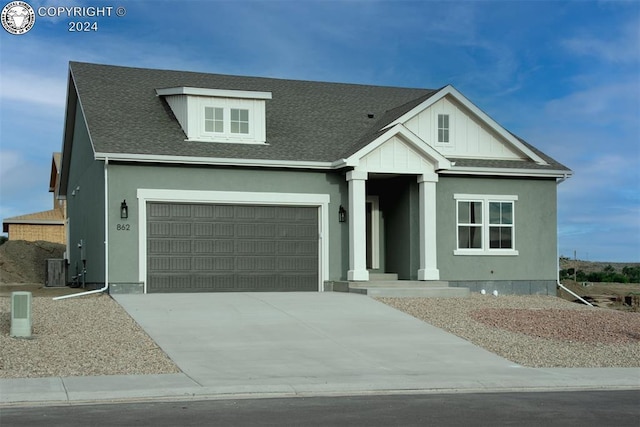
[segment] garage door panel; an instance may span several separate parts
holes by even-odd
[[[261,257],[243,256],[236,259],[236,267],[239,272],[248,271],[271,272],[276,271],[276,261],[275,257]]]
[[[276,242],[268,240],[240,240],[236,242],[236,249],[237,253],[241,255],[246,254],[259,254],[270,255],[276,253],[277,249],[277,245]]]
[[[149,222],[148,231],[148,237],[171,237],[171,223]]]
[[[258,291],[317,291],[319,278],[318,207],[194,204],[182,203],[163,203],[149,202],[147,212],[148,292]]]
[[[280,255],[298,255],[303,254],[312,256],[316,258],[318,248],[317,247],[317,242],[313,241],[301,241],[297,240],[295,241],[281,241],[276,243],[276,248],[274,252]]]
[[[235,257],[197,257],[193,259],[193,269],[200,271],[209,271],[213,273],[226,271],[227,272],[235,272]]]
[[[172,237],[182,237],[191,236],[192,234],[192,224],[190,223],[171,223],[171,229],[170,233]]]
[[[221,239],[219,240],[193,240],[193,254],[234,254],[234,240],[225,240]]]

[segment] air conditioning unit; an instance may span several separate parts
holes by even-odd
[[[11,293],[11,317],[10,336],[13,337],[30,338],[32,333],[32,324],[31,320],[32,316],[31,308],[32,296],[32,292],[16,291]]]

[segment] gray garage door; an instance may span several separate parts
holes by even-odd
[[[313,207],[235,205],[167,203],[147,203],[147,292],[265,291],[318,291],[319,252],[318,209]]]

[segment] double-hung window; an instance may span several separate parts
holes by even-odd
[[[489,195],[455,194],[454,198],[456,202],[456,249],[453,254],[460,255],[517,255],[519,251],[515,250],[515,203],[518,198],[512,195]]]

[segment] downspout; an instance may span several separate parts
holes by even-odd
[[[557,245],[556,257],[557,263],[557,270],[556,285],[573,296],[586,305],[593,307],[593,305],[560,283],[560,270],[559,249],[559,245]],[[563,182],[568,178],[568,174],[565,174],[564,177],[557,181],[557,185]]]
[[[105,247],[105,284],[102,288],[95,290],[79,293],[61,296],[53,298],[53,300],[59,300],[83,296],[107,291],[109,284],[109,258],[108,243],[109,231],[108,208],[108,157],[105,157],[104,164],[104,201],[105,205],[104,212],[105,234],[105,239],[104,243]]]
[[[557,274],[556,285],[576,298],[586,305],[593,307],[595,307],[593,305],[572,291],[560,283],[559,275],[560,271],[560,267],[559,263],[558,252],[557,253],[557,257],[556,257],[558,261],[557,270]]]

